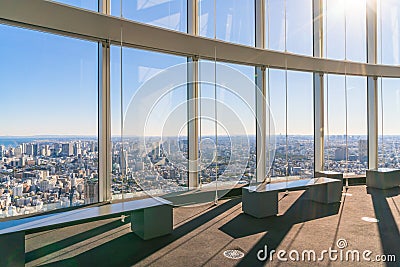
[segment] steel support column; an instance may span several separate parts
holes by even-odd
[[[323,73],[314,72],[313,76],[314,98],[314,172],[323,171],[324,169],[324,77]],[[323,58],[323,0],[313,0],[313,57]]]
[[[255,74],[256,94],[255,92],[256,100],[256,157],[257,161],[256,170],[256,182],[263,182],[266,177],[266,118],[267,114],[265,97],[266,95],[266,67],[255,67]],[[265,25],[266,16],[265,11],[265,0],[255,0],[255,47],[265,49],[266,38]]]
[[[314,172],[324,171],[324,77],[322,73],[314,73],[313,77],[314,91]]]
[[[378,108],[377,77],[369,76],[367,80],[367,92],[368,136],[368,169],[378,169]],[[369,0],[366,7],[367,27],[366,31],[367,35],[367,63],[376,64],[377,62],[377,0]]]
[[[98,84],[99,90],[98,103],[98,121],[99,119],[98,128],[98,153],[99,157],[98,161],[99,167],[99,201],[102,202],[111,200],[111,178],[112,173],[111,162],[111,125],[110,92],[110,43],[102,41],[98,45]],[[110,14],[110,0],[99,0],[99,12],[106,14]]]
[[[187,87],[188,111],[188,151],[188,185],[190,189],[196,189],[199,185],[199,174],[198,170],[199,166],[199,117],[199,86],[198,82],[199,76],[199,62],[197,57],[188,57],[188,73],[187,77],[188,83]],[[188,0],[188,26],[187,24],[188,33],[192,35],[198,35],[198,0]]]
[[[266,143],[266,139],[267,135],[266,130],[266,123],[267,109],[265,97],[266,93],[266,67],[256,67],[256,80],[255,78],[256,90],[260,90],[260,92],[256,92],[256,148],[257,153],[256,157],[257,159],[256,174],[256,182],[262,182],[265,180],[267,172],[266,167],[266,154],[267,150]]]

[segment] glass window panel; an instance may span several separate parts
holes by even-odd
[[[288,71],[288,86],[288,130],[288,159],[289,175],[293,176],[310,177],[314,177],[314,137],[313,139],[314,132],[313,128],[314,124],[313,115],[313,77],[312,73]]]
[[[256,158],[256,146],[255,91],[254,78],[255,68],[251,67],[233,64],[224,64],[207,61],[201,61],[199,73],[200,77],[200,106],[199,110],[200,118],[200,130],[199,143],[202,167],[200,174],[200,178],[203,188],[217,189],[219,198],[237,183],[248,183],[253,177],[255,172]],[[217,76],[215,81],[215,72]]]
[[[366,0],[352,0],[350,1],[346,1],[346,40],[346,56],[347,60],[355,61],[360,62],[366,62]]]
[[[185,125],[187,112],[186,105],[187,94],[186,81],[186,58],[136,49],[123,48],[121,58],[121,48],[114,45],[111,49],[111,97],[112,133],[112,178],[112,193],[114,199],[137,197],[149,195],[163,195],[175,190],[179,191],[181,186],[187,186],[187,172],[186,159],[179,158],[179,163],[175,157],[181,150],[183,155],[187,157],[187,129]],[[173,82],[179,80],[179,84],[175,88]],[[121,133],[121,113],[123,129]]]
[[[299,54],[313,56],[312,45],[313,40],[312,7],[312,0],[287,0],[286,7],[287,5],[286,25],[287,29],[286,33],[287,43],[287,51]]]
[[[368,162],[367,147],[367,91],[366,78],[362,77],[335,75],[330,74],[326,75],[325,92],[325,169],[328,170],[344,173],[348,176],[361,175],[365,174]]]
[[[349,175],[357,175],[364,174],[368,166],[367,133],[367,79],[364,77],[348,76],[347,81],[348,114],[348,171]]]
[[[267,48],[274,50],[281,51],[285,51],[285,5],[284,1],[278,0],[267,0],[266,11],[266,24],[267,22],[266,29],[268,38],[267,39]]]
[[[325,18],[325,35],[324,33],[325,41],[325,55],[327,58],[344,60],[345,56],[345,4],[344,5],[345,0],[325,0],[324,4]],[[346,1],[346,3],[349,2],[351,1]]]
[[[400,54],[399,56],[400,48],[400,29],[399,25],[400,21],[400,2],[396,0],[378,0],[378,13],[378,62],[385,64],[394,65],[400,65]]]
[[[275,138],[276,146],[275,157],[272,163],[270,174],[271,177],[279,177],[286,176],[286,135],[286,96],[285,75],[285,71],[281,70],[273,69],[269,69],[269,98],[270,108],[274,122],[275,128]]]
[[[1,37],[0,50],[2,60],[0,66],[0,87],[3,95],[0,100],[2,108],[8,112],[0,118],[0,159],[0,169],[6,170],[0,174],[0,217],[28,214],[54,209],[98,202],[98,49],[97,43],[90,42],[7,26],[0,25]]]
[[[312,73],[289,71],[270,69],[269,74],[268,95],[273,122],[275,126],[274,132],[276,145],[275,156],[273,160],[270,175],[272,178],[289,176],[312,177],[314,168],[313,159],[314,155],[313,132],[313,98]],[[287,86],[286,83],[286,74],[287,76]]]
[[[324,35],[325,45],[324,53],[327,58],[342,60],[345,59],[353,61],[366,62],[366,0],[354,0],[350,1],[340,0],[324,0],[324,12],[325,16],[324,20],[325,26],[325,31]]]
[[[111,0],[111,15],[120,17],[152,25],[183,32],[187,32],[187,1],[183,0],[139,0],[135,1],[127,0]]]
[[[215,37],[221,40],[245,45],[254,46],[255,44],[255,8],[253,0],[233,0],[229,1],[217,0],[199,0],[199,35],[211,38]]]
[[[331,171],[335,171],[343,173],[345,172],[346,164],[346,144],[345,140],[346,134],[346,116],[345,93],[345,77],[340,75],[327,74],[325,81],[325,91],[324,95],[325,99],[325,149],[324,153],[325,157],[325,169]]]

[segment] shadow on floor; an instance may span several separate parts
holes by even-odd
[[[257,257],[257,252],[267,244],[268,244],[268,251],[276,249],[291,229],[293,225],[312,220],[337,214],[340,207],[340,203],[331,204],[327,205],[311,201],[307,197],[307,190],[296,201],[283,215],[259,219],[253,217],[242,213],[240,214],[219,229],[234,238],[239,238],[259,233],[266,233],[253,247],[253,249],[246,253],[244,258],[239,262],[237,266],[263,266],[266,262],[259,261]],[[268,260],[269,255],[267,255]]]
[[[387,262],[385,266],[398,266],[398,259],[400,259],[399,245],[400,241],[400,236],[398,227],[391,210],[388,202],[390,198],[396,196],[400,194],[400,187],[384,190],[367,187],[367,193],[371,195],[374,209],[376,217],[379,221],[378,226],[382,248],[385,255],[395,255],[397,262]],[[393,202],[398,213],[399,212],[397,204]]]
[[[52,243],[29,252],[25,253],[25,262],[28,263],[35,260],[60,250],[88,239],[94,237],[123,225],[123,223],[119,220],[118,220],[100,226],[89,230],[79,234],[74,235],[62,240]]]
[[[237,198],[228,201],[212,209],[190,221],[174,229],[173,234],[145,241],[144,241],[133,233],[126,234],[103,244],[97,247],[80,254],[74,257],[42,265],[40,266],[126,266],[130,266],[138,262],[192,231],[213,219],[219,215],[229,210],[241,202],[241,198]],[[53,244],[31,252],[27,257],[31,262],[36,256],[34,255],[41,255],[50,248],[53,253],[56,249],[52,249]],[[80,239],[85,238],[86,232],[73,237],[79,242]],[[62,241],[54,243],[60,248],[60,243],[65,242],[65,245],[70,245],[72,240]]]

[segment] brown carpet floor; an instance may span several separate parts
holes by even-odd
[[[287,195],[279,193],[279,216],[259,220],[242,213],[240,197],[222,200],[216,206],[208,204],[194,207],[180,207],[174,209],[174,232],[170,235],[147,241],[142,240],[130,231],[129,218],[123,222],[119,219],[104,220],[26,236],[26,266],[33,266],[209,266],[383,266],[400,266],[400,187],[389,190],[367,190],[366,186],[351,186],[343,196],[341,204],[325,205],[308,200],[306,191],[291,192]],[[368,249],[373,253],[368,256],[374,261],[376,255],[395,255],[397,262],[387,262],[367,261],[362,259],[362,253]],[[256,255],[263,257],[265,245],[268,252],[283,250],[288,254],[282,256],[288,258],[287,262],[278,260],[276,252],[272,254],[272,260],[268,258],[261,262]],[[224,250],[235,249],[244,252],[244,257],[239,259],[231,259],[224,256]],[[322,251],[330,248],[337,251],[338,260],[329,260],[328,252],[324,254],[323,260],[319,261]],[[300,260],[305,249],[305,261],[294,261],[290,259],[288,253],[294,258],[297,250]],[[337,246],[338,239],[345,239],[347,246],[341,250]],[[311,257],[309,262],[307,253],[310,249],[316,251],[316,261]],[[356,249],[360,254],[360,261],[353,261],[352,253]],[[362,217],[375,218],[380,222],[367,222]],[[340,261],[340,252],[343,256]]]

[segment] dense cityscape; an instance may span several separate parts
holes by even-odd
[[[0,217],[14,216],[36,212],[97,202],[98,180],[98,154],[97,141],[89,138],[41,138],[29,140],[20,139],[1,139],[0,150],[0,194]]]
[[[38,138],[0,138],[0,218],[98,202],[98,146],[96,138],[80,137],[42,137]],[[188,142],[184,139],[168,138],[161,143],[156,137],[143,140],[136,138],[112,138],[112,194],[115,199],[140,196],[144,194],[159,195],[187,190],[188,182],[187,154]],[[218,137],[218,148],[216,154],[213,137],[207,137],[208,142],[200,142],[200,156],[199,177],[200,185],[204,186],[218,182],[232,184],[249,182],[255,176],[256,156],[255,137],[247,138]],[[314,146],[312,136],[275,136],[276,150],[267,156],[272,165],[268,172],[270,178],[289,176],[313,177],[313,162]],[[325,169],[344,173],[348,175],[364,175],[367,167],[367,142],[365,136],[347,136],[347,150],[345,136],[331,136],[325,139]],[[400,136],[387,136],[384,140],[384,146],[379,149],[380,167],[400,168],[399,150],[400,146]]]

